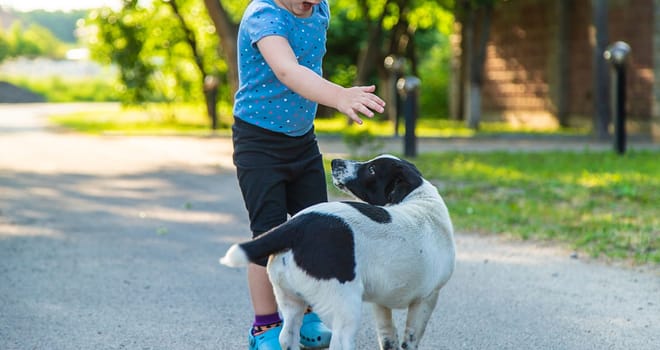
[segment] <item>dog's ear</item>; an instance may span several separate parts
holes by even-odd
[[[400,203],[406,196],[416,188],[421,185],[422,181],[421,173],[419,171],[412,163],[402,160],[400,164],[398,164],[392,173],[392,177],[386,189],[387,197],[387,202],[390,204]]]

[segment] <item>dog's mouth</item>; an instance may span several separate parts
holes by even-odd
[[[346,191],[347,189],[346,185],[338,180],[333,178],[333,185],[339,189],[343,191]]]

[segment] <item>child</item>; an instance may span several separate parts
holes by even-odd
[[[254,237],[286,221],[287,217],[313,204],[327,201],[324,167],[314,132],[313,123],[318,104],[330,106],[347,115],[358,124],[362,123],[359,113],[371,118],[375,112],[382,113],[385,103],[374,94],[375,86],[343,88],[322,78],[322,60],[325,53],[326,34],[330,16],[327,0],[251,0],[240,23],[238,38],[239,87],[235,97],[233,134],[234,150],[233,157],[241,190],[250,219],[250,227]],[[252,264],[248,269],[248,283],[255,315],[255,320],[249,335],[250,350],[280,350],[278,339],[282,324],[264,262],[260,265]],[[328,347],[331,333],[313,312],[307,312],[301,330],[301,345],[310,348]]]

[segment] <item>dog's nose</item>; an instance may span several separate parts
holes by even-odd
[[[331,165],[332,169],[335,169],[344,168],[344,161],[340,159],[334,159],[331,161]]]

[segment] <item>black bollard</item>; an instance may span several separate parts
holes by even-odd
[[[626,100],[626,59],[631,50],[629,44],[619,41],[610,45],[604,53],[604,57],[612,66],[612,91],[611,89],[612,119],[614,122],[614,147],[616,152],[620,154],[624,154],[626,150],[626,131],[625,127],[626,117],[626,112],[625,108]]]
[[[415,134],[416,122],[419,113],[418,100],[419,88],[421,84],[420,79],[414,76],[408,76],[400,79],[397,82],[397,88],[403,104],[403,110],[405,121],[404,152],[406,157],[416,157],[417,153],[417,142]]]

